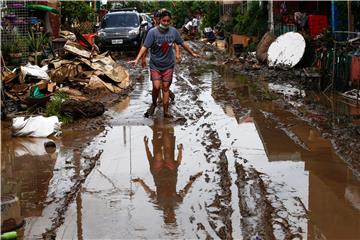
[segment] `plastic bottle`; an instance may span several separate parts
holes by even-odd
[[[1,234],[1,240],[5,240],[16,239],[17,237],[17,232],[15,231],[10,231],[12,232],[8,232]]]

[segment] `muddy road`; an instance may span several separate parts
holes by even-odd
[[[163,120],[161,107],[157,108],[154,117],[147,119],[142,116],[151,102],[151,85],[147,71],[140,68],[132,69],[133,90],[126,98],[109,105],[104,117],[97,124],[85,122],[86,128],[75,126],[64,129],[62,137],[50,139],[56,143],[56,151],[46,152],[43,147],[45,139],[11,138],[6,122],[2,124],[2,194],[16,193],[21,202],[21,213],[26,222],[20,233],[26,238],[89,239],[195,239],[321,239],[357,239],[360,235],[360,182],[355,169],[351,168],[337,154],[331,141],[307,121],[290,111],[279,97],[269,91],[261,91],[269,88],[267,83],[260,78],[256,85],[248,75],[236,73],[232,69],[221,64],[224,60],[222,53],[215,53],[211,48],[198,44],[191,45],[204,55],[202,59],[192,59],[184,54],[183,61],[175,70],[174,83],[171,88],[177,97],[170,107],[175,119]],[[119,58],[125,64],[128,57]]]

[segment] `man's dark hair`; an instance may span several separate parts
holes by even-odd
[[[160,11],[160,16],[158,17],[162,18],[168,16],[171,18],[171,12],[165,9]]]
[[[153,15],[155,17],[159,17],[160,13],[159,11],[155,11]]]

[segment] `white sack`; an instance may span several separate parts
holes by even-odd
[[[43,137],[47,137],[52,134],[54,133],[58,133],[60,130],[60,124],[57,116],[46,117],[40,116],[36,116],[34,117],[17,117],[13,119],[12,128],[13,137],[14,136],[20,136]]]

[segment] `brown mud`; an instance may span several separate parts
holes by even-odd
[[[294,99],[304,104],[300,110],[291,105],[288,97],[280,97],[268,90],[267,81],[281,83],[291,77],[292,72],[268,70],[262,67],[256,70],[246,63],[219,67],[226,59],[224,54],[207,45],[191,42],[191,46],[207,58],[193,59],[184,53],[183,61],[175,70],[175,78],[172,87],[176,97],[170,109],[176,118],[182,121],[162,120],[162,108],[158,107],[153,118],[144,118],[143,114],[151,102],[151,89],[147,71],[139,67],[131,68],[126,62],[132,57],[120,56],[118,61],[129,68],[134,83],[128,93],[121,96],[110,94],[99,94],[98,99],[105,104],[106,110],[103,116],[79,121],[63,128],[61,137],[52,139],[56,144],[56,154],[51,155],[42,151],[37,158],[31,150],[20,156],[16,148],[23,139],[11,138],[6,123],[2,125],[2,158],[2,194],[14,193],[20,196],[25,219],[25,238],[93,239],[184,238],[218,239],[307,239],[347,237],[354,240],[360,233],[359,210],[360,183],[356,175],[356,150],[345,156],[353,159],[344,164],[335,151],[341,153],[341,146],[334,148],[339,140],[329,129],[314,124],[314,117],[326,127],[327,118],[313,111],[309,114],[307,102],[298,97]],[[18,179],[14,176],[25,173],[28,178]],[[37,191],[30,191],[34,184]],[[43,142],[38,142],[36,146],[42,146]],[[31,163],[31,167],[20,164]]]

